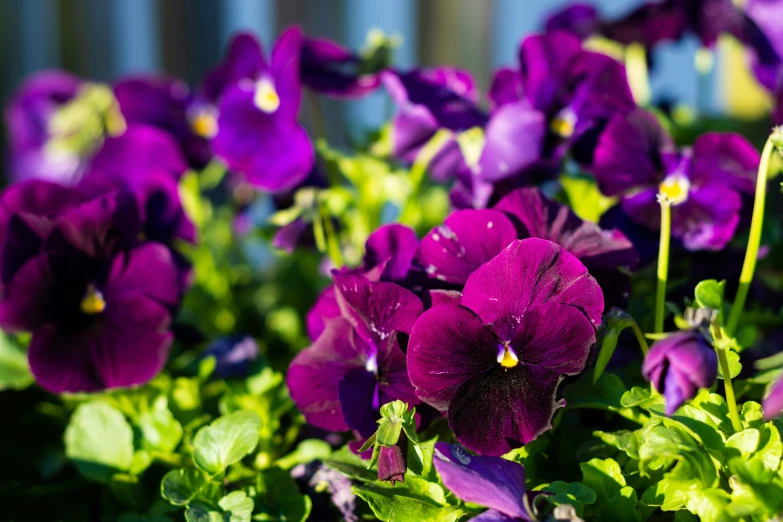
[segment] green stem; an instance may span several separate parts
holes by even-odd
[[[737,407],[733,386],[730,375],[730,371],[726,354],[724,349],[720,348],[716,348],[716,352],[718,356],[719,362],[724,379],[725,394],[729,412],[729,416],[733,427],[736,432],[742,431],[742,427]]]
[[[664,326],[665,298],[668,274],[668,268],[671,226],[671,204],[665,196],[659,195],[659,199],[661,208],[661,224],[657,273],[656,303],[655,306],[655,333],[662,333]]]
[[[760,243],[764,215],[767,178],[771,156],[775,147],[771,136],[767,141],[763,150],[758,172],[755,193],[755,198],[747,247],[736,296],[726,325],[726,332],[729,336],[733,335],[743,311],[749,288],[754,276]]]
[[[336,267],[343,267],[343,259],[339,239],[337,235],[331,219],[329,215],[322,216],[322,221],[324,229],[326,242],[327,252],[335,266]]]
[[[632,322],[631,327],[644,356],[646,356],[649,350],[649,346],[645,338],[643,333],[638,325],[632,317]]]

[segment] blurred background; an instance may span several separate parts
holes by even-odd
[[[90,79],[109,81],[126,74],[155,71],[173,75],[195,84],[217,63],[231,34],[239,30],[253,30],[269,47],[283,27],[299,23],[308,34],[328,37],[357,50],[365,43],[368,30],[375,28],[402,36],[403,42],[394,59],[399,67],[440,64],[460,66],[471,71],[484,93],[495,67],[515,62],[519,38],[539,29],[546,15],[570,0],[149,0],[1,0],[0,9],[0,95],[4,101],[23,77],[35,71],[58,66]],[[656,53],[651,85],[654,100],[667,99],[693,105],[697,95],[697,74],[694,68],[694,54],[699,47],[693,36],[680,43],[664,45]],[[383,122],[386,110],[382,92],[357,103],[324,102],[329,139],[338,144],[345,139],[344,126],[373,127]],[[728,60],[719,53],[706,98],[698,103],[712,111],[729,112],[742,109],[729,97],[730,92],[750,92],[741,84],[742,78],[726,72]],[[641,0],[597,0],[593,2],[605,16],[619,16],[640,4]]]

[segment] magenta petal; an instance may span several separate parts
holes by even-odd
[[[47,325],[34,332],[29,349],[29,358],[31,370],[41,386],[54,393],[92,391],[122,386],[130,386],[147,382],[159,372],[165,363],[173,336],[167,329],[171,318],[165,308],[140,293],[130,293],[122,296],[107,305],[95,328],[85,329],[69,332],[63,326]]]
[[[682,240],[686,248],[690,250],[722,250],[733,237],[739,222],[739,214],[742,203],[739,194],[722,183],[716,182],[692,188],[687,201],[672,208],[672,236]]]
[[[14,214],[8,224],[6,238],[0,247],[0,280],[3,284],[7,284],[16,272],[20,268],[28,261],[39,254],[45,237],[51,229],[52,223],[48,218],[31,214]]]
[[[740,135],[731,133],[716,133],[712,132],[700,135],[693,144],[691,173],[690,178],[693,183],[702,184],[711,181],[720,181],[744,193],[753,194],[755,190],[757,172],[760,160],[760,155],[754,146]]]
[[[49,259],[46,254],[42,254],[30,260],[18,269],[13,277],[5,287],[3,298],[0,302],[0,326],[6,331],[30,331],[36,329],[44,322],[52,318],[52,298],[51,294],[56,280],[49,263]]]
[[[419,249],[419,261],[429,275],[445,282],[463,285],[474,270],[497,255],[517,237],[516,229],[509,219],[501,212],[494,210],[461,210],[450,215],[441,226],[435,228],[422,239]]]
[[[527,513],[524,505],[525,487],[525,470],[521,464],[498,457],[469,455],[460,445],[438,442],[435,446],[433,463],[445,486],[461,500],[488,507],[509,517],[527,520]]]
[[[179,281],[179,274],[170,250],[162,244],[151,242],[135,248],[115,258],[111,267],[104,290],[107,303],[119,298],[128,293],[141,293],[171,309],[178,305],[182,291]]]
[[[102,175],[121,180],[125,179],[129,184],[133,184],[135,176],[144,176],[148,170],[165,171],[177,178],[187,170],[188,166],[177,141],[169,134],[157,128],[151,126],[138,124],[131,126],[120,136],[107,138],[101,148],[91,161],[89,169],[90,175]]]
[[[321,334],[326,326],[326,320],[341,316],[340,308],[337,302],[334,285],[330,285],[321,292],[313,306],[306,315],[306,326],[308,334],[311,340],[316,340]]]
[[[339,317],[327,322],[326,328],[314,343],[295,357],[288,369],[287,382],[292,399],[310,424],[332,431],[343,431],[349,428],[344,418],[339,395],[339,381],[353,369],[364,369],[373,350],[355,332],[349,322]]]
[[[470,519],[473,522],[517,522],[521,519],[514,517],[508,516],[498,511],[490,509],[482,513],[477,516]],[[521,520],[529,520],[527,517]]]
[[[769,420],[780,415],[783,411],[783,378],[781,378],[772,386],[763,401],[764,418]]]
[[[485,128],[485,145],[477,167],[472,173],[484,181],[494,182],[518,175],[526,169],[534,165],[539,159],[547,130],[545,115],[533,109],[524,102],[505,104],[494,112]]]
[[[545,239],[559,243],[566,232],[574,230],[582,224],[581,220],[566,206],[546,198],[540,190],[533,187],[514,190],[502,198],[493,208],[505,212],[514,218],[521,225],[519,233],[523,235]]]
[[[604,303],[600,287],[581,262],[555,243],[545,240],[533,238],[512,242],[503,252],[477,269],[469,278],[463,291],[463,305],[477,313],[485,324],[490,325],[497,336],[510,341],[518,324],[525,315],[536,306],[549,302],[557,302],[575,306],[582,310],[596,327],[600,324]]]
[[[27,213],[41,216],[54,217],[64,210],[76,200],[77,194],[72,188],[42,180],[29,180],[14,184],[4,189],[0,195],[0,245],[5,240],[6,230],[11,217],[16,213]]]
[[[505,67],[497,70],[494,74],[488,95],[491,101],[498,107],[510,103],[519,101],[522,95],[521,90],[521,78],[518,70],[509,67]]]
[[[284,31],[276,41],[271,54],[270,71],[274,79],[275,87],[280,99],[280,106],[278,110],[285,117],[295,119],[299,110],[301,95],[300,72],[299,68],[302,43],[302,33],[299,27],[293,26]]]
[[[421,301],[411,292],[393,283],[371,281],[360,275],[335,275],[334,279],[338,304],[342,311],[342,315],[348,319],[367,342],[375,342],[385,338],[393,332],[410,333],[413,326],[423,309]]]
[[[243,79],[255,80],[260,73],[268,69],[261,44],[256,37],[248,33],[240,33],[235,35],[229,43],[224,62],[218,67],[209,73],[205,79],[203,88],[205,97],[212,102],[217,102],[227,88]]]
[[[405,226],[397,224],[383,225],[370,235],[365,245],[364,268],[369,269],[387,261],[382,277],[389,280],[396,281],[403,280],[407,275],[418,247],[419,242],[415,232],[411,229]]]
[[[521,84],[522,92],[535,108],[544,112],[549,112],[558,109],[562,101],[564,87],[569,85],[570,69],[574,61],[583,52],[580,38],[561,30],[550,34],[530,36],[524,39],[520,47],[519,53]]]
[[[408,349],[408,374],[419,398],[442,412],[447,411],[454,395],[462,384],[471,378],[497,366],[497,341],[484,326],[479,317],[465,308],[449,304],[445,304],[430,309],[419,318],[412,331]]]

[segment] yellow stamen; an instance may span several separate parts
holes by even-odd
[[[275,89],[274,85],[270,80],[263,78],[256,83],[254,98],[254,103],[259,110],[268,113],[274,113],[279,108],[280,102],[279,96]]]
[[[679,204],[687,200],[690,187],[690,182],[685,176],[679,175],[670,175],[659,185],[659,193],[669,201],[673,205]]]
[[[572,113],[568,112],[561,114],[554,118],[551,123],[550,128],[552,132],[563,138],[568,138],[572,136],[575,130],[575,118]]]
[[[506,344],[503,349],[503,354],[498,356],[498,362],[505,368],[512,368],[518,365],[518,358],[511,348]]]
[[[203,111],[194,118],[191,122],[191,127],[194,133],[199,136],[205,138],[211,138],[215,136],[218,130],[217,119],[210,111]]]
[[[106,303],[100,291],[97,290],[93,285],[89,285],[86,293],[80,304],[80,308],[85,314],[92,315],[98,314],[104,311],[106,307]]]

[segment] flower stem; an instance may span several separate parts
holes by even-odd
[[[659,200],[661,208],[661,224],[657,273],[657,282],[655,312],[655,333],[662,333],[664,326],[665,298],[668,274],[669,249],[670,245],[671,221],[671,202],[664,196],[659,196]]]
[[[632,323],[631,325],[633,332],[642,351],[644,356],[646,356],[649,350],[649,346],[645,338],[643,333],[638,325],[635,320],[632,319]]]
[[[328,214],[323,216],[323,225],[325,234],[327,253],[336,267],[340,267],[343,266],[343,259],[340,244],[340,240],[336,232],[330,216]]]
[[[726,332],[729,336],[733,336],[743,311],[749,288],[754,276],[760,243],[764,216],[767,176],[772,152],[775,148],[773,134],[767,141],[763,150],[759,167],[756,184],[754,204],[748,242],[736,296],[726,325]]]
[[[736,432],[742,431],[742,427],[738,411],[736,400],[730,375],[729,367],[725,349],[716,347],[719,362],[724,379],[725,394],[729,412],[729,416],[733,427]]]

